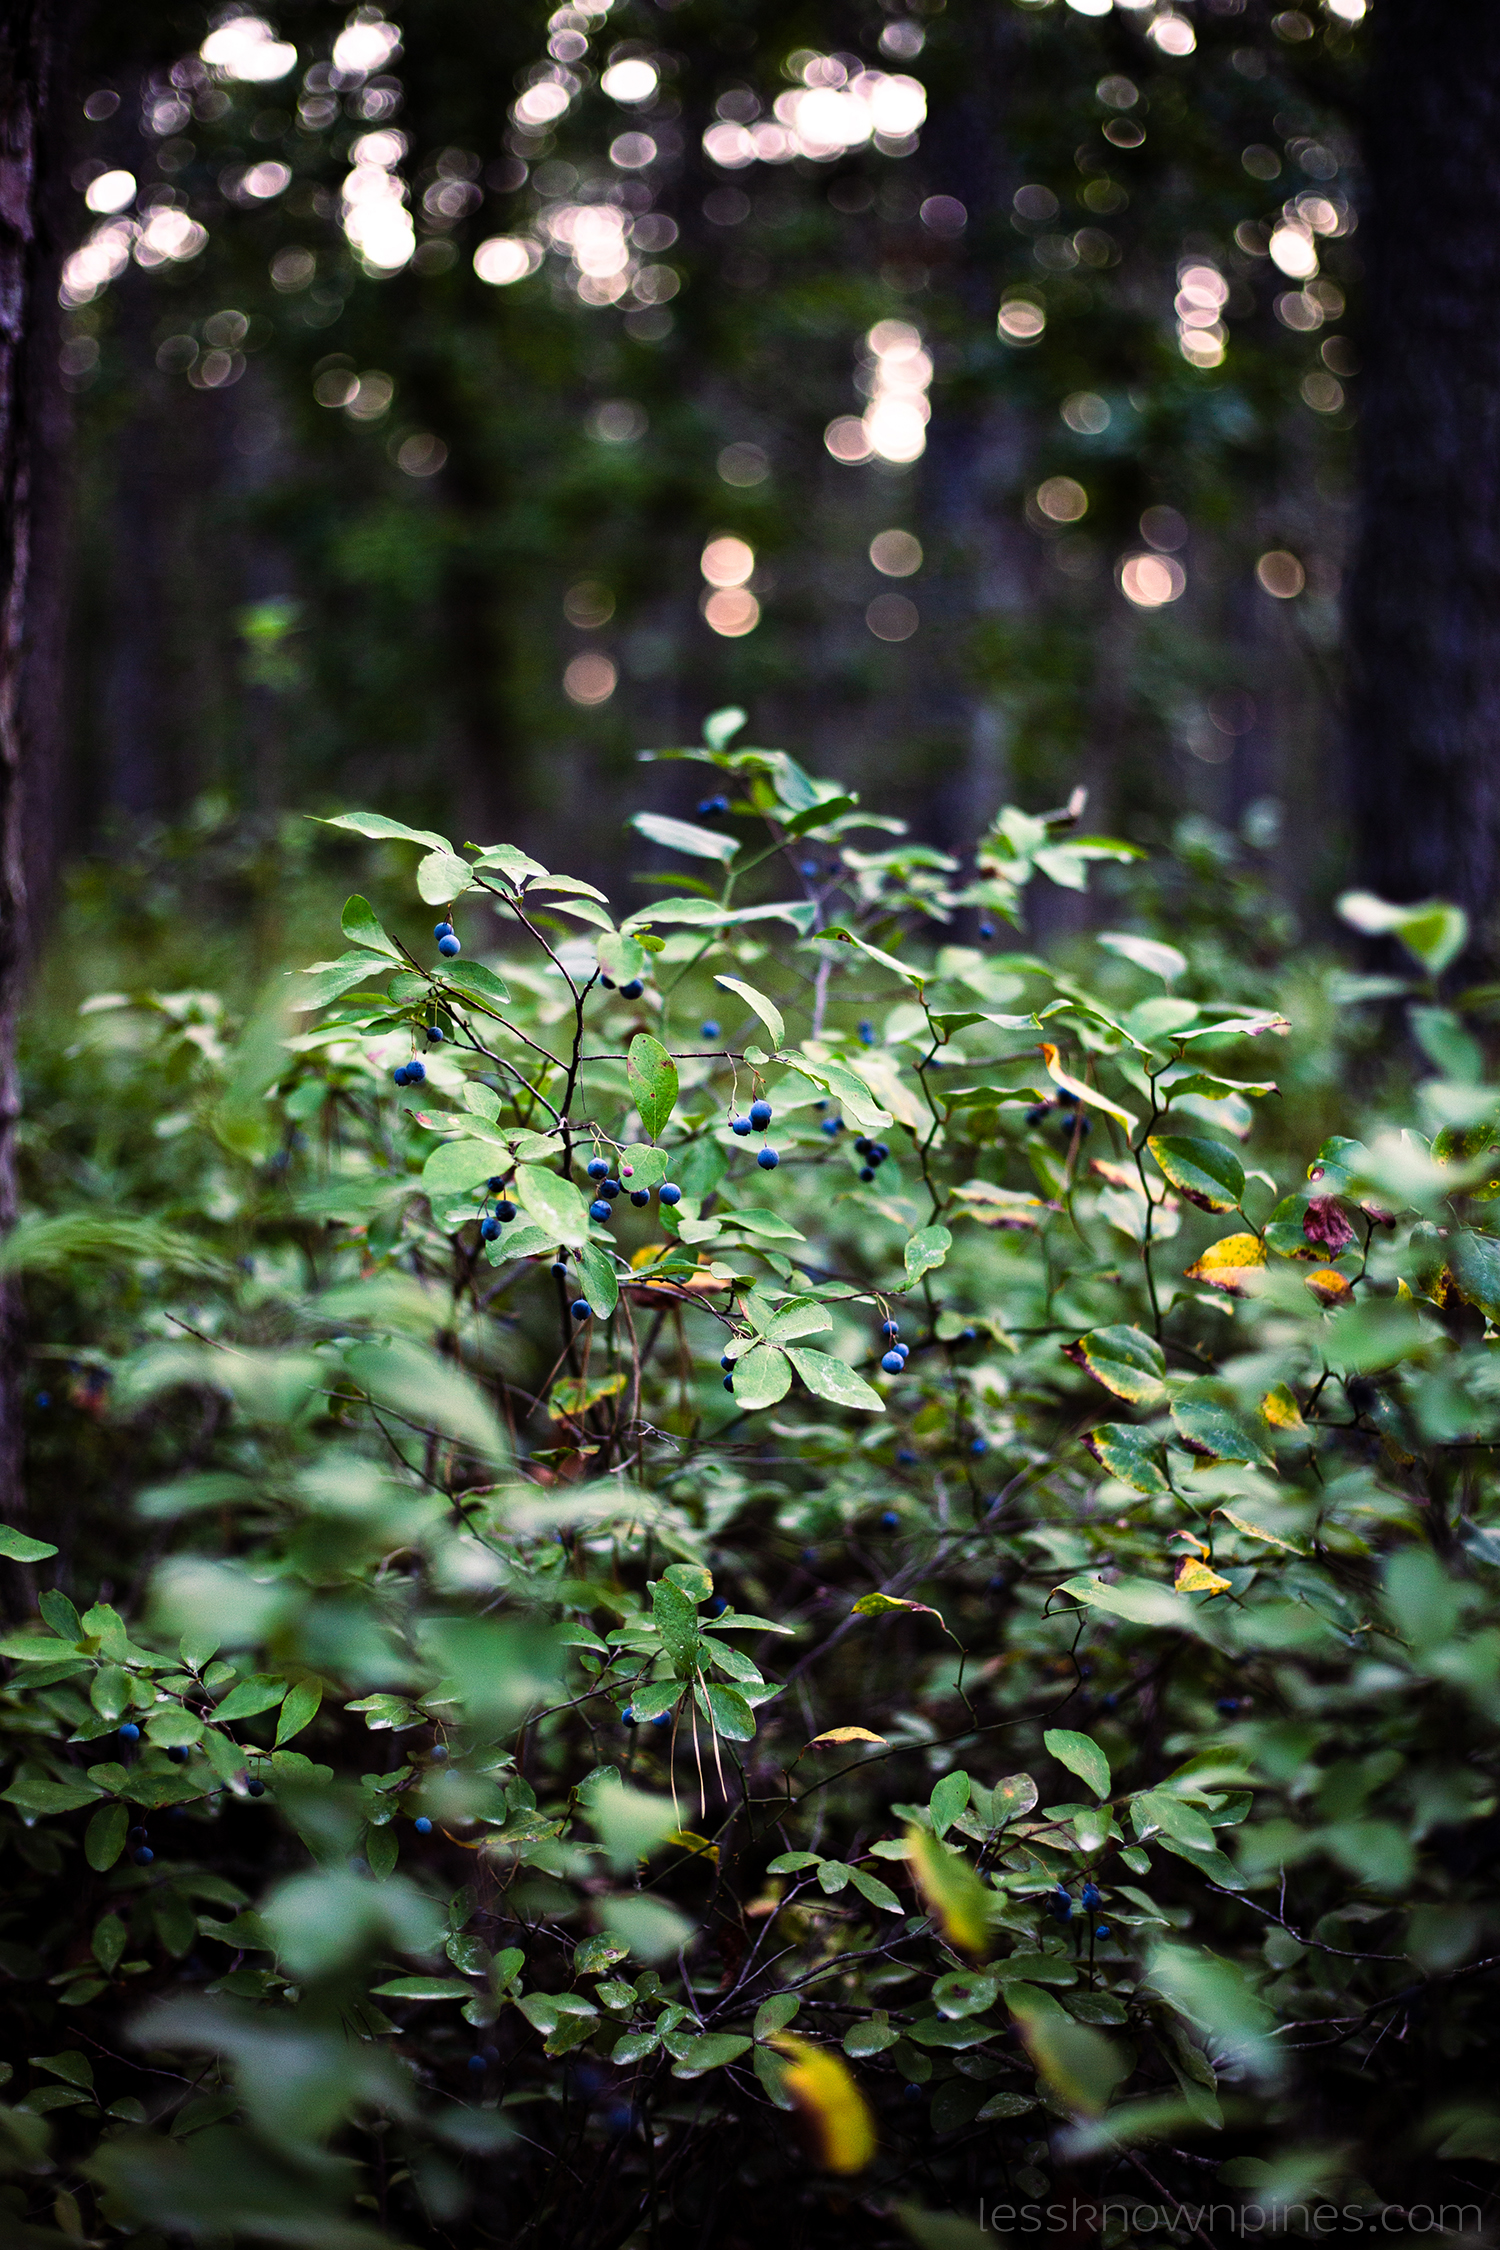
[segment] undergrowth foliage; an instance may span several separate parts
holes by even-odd
[[[2,1647],[6,2239],[288,2244],[623,2243],[936,2241],[931,2213],[1108,2194],[1118,2242],[1129,2203],[1336,2203],[1371,2214],[1487,2204],[1499,2155],[1490,1959],[1500,1676],[1492,1447],[1499,1440],[1500,1136],[1482,1045],[1441,990],[1465,937],[1456,912],[1346,901],[1350,920],[1404,942],[1414,974],[1346,985],[1349,1005],[1400,1001],[1431,1067],[1406,1120],[1300,1146],[1276,1073],[1299,1044],[1270,976],[1210,936],[1172,943],[1113,873],[1120,927],[1061,966],[998,937],[1036,880],[1078,889],[1132,848],[1008,808],[963,869],[779,752],[734,748],[741,714],[722,713],[692,751],[715,794],[633,824],[672,868],[633,911],[505,843],[479,849],[363,812],[327,824],[372,845],[338,957],[291,976],[242,1022],[211,993],[97,994],[30,1111],[30,1207],[7,1247],[32,1320],[32,1520],[0,1535],[14,1623]]]

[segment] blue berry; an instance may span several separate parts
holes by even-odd
[[[900,1360],[903,1367],[910,1355],[910,1347],[903,1343],[898,1343],[892,1347],[892,1351]]]
[[[438,950],[443,957],[449,959],[456,957],[462,950],[461,941],[451,932],[438,941]]]
[[[414,1827],[417,1833],[424,1836],[429,1835],[432,1831],[432,1820],[428,1817],[423,1815],[417,1817],[414,1822]]]
[[[639,977],[631,979],[619,987],[622,997],[633,999],[640,997],[644,990],[644,981]]]
[[[660,1715],[650,1722],[658,1728],[664,1728],[672,1724],[672,1714],[668,1712]]]
[[[171,1746],[168,1750],[168,1757],[173,1763],[183,1764],[187,1762],[190,1754],[187,1746]]]
[[[723,1378],[723,1387],[726,1391],[733,1392],[733,1378],[732,1374],[726,1374]]]
[[[469,2057],[467,2063],[467,2070],[476,2075],[482,2075],[487,2067],[482,2054],[474,2054]]]
[[[890,1374],[896,1374],[902,1372],[905,1363],[899,1352],[892,1350],[884,1354],[880,1363],[883,1370]]]
[[[611,1202],[619,1197],[622,1192],[622,1185],[620,1181],[612,1178],[607,1178],[602,1182],[600,1192],[603,1198]]]
[[[860,1043],[869,1047],[875,1043],[875,1034],[873,1024],[866,1020],[862,1020],[858,1025],[857,1032]]]
[[[1090,1910],[1102,1904],[1102,1895],[1097,1885],[1091,1880],[1087,1880],[1084,1885],[1080,1895],[1081,1903],[1085,1909]]]
[[[398,1086],[403,1087],[409,1082],[407,1068],[403,1065],[395,1068],[392,1074],[393,1082]]]
[[[776,1168],[779,1163],[779,1156],[774,1149],[767,1147],[758,1152],[757,1161],[759,1168],[768,1170]]]
[[[898,1527],[900,1519],[897,1513],[891,1509],[883,1512],[880,1520],[883,1527],[893,1529]]]
[[[659,1202],[670,1207],[675,1206],[681,1199],[682,1190],[672,1182],[666,1182],[658,1190]]]
[[[616,989],[615,981],[601,970],[599,974],[599,980],[602,986],[608,990],[612,990]]]
[[[632,1707],[626,1707],[620,1714],[622,1723],[627,1726],[634,1727],[637,1723]]]
[[[831,1138],[836,1136],[843,1128],[843,1120],[838,1117],[831,1117],[823,1120],[821,1126],[822,1132]]]
[[[117,1731],[120,1739],[130,1743],[136,1742],[140,1739],[141,1731],[140,1727],[131,1721],[120,1725]]]
[[[132,1854],[133,1862],[140,1866],[149,1866],[154,1860],[154,1852],[147,1846],[140,1846]]]
[[[816,878],[820,871],[817,861],[804,861],[799,864],[799,871],[804,878]]]
[[[877,1166],[883,1164],[889,1157],[890,1151],[886,1143],[874,1142],[870,1146],[869,1157],[870,1162]]]
[[[981,939],[988,939],[994,936],[994,926],[988,922],[979,924],[978,933]]]
[[[982,1436],[977,1436],[971,1441],[970,1452],[975,1455],[984,1455],[988,1449],[988,1440]]]
[[[920,2101],[923,2097],[923,2087],[916,2083],[907,2083],[903,2088],[903,2099],[909,2102]]]
[[[43,1390],[37,1394],[36,1403],[39,1409],[45,1410],[51,1407],[51,1394]]]
[[[727,1601],[722,1597],[715,1597],[707,1606],[707,1612],[710,1617],[718,1617],[724,1615],[727,1611],[729,1606]]]
[[[729,800],[724,795],[716,795],[699,802],[696,809],[699,816],[725,815],[729,810]]]
[[[420,1059],[413,1058],[406,1064],[406,1074],[407,1082],[413,1084],[424,1083],[426,1078],[425,1065]]]
[[[590,1317],[590,1308],[586,1300],[581,1298],[574,1301],[570,1308],[572,1316],[575,1320],[581,1321]]]
[[[590,1218],[599,1223],[606,1223],[611,1217],[611,1206],[609,1202],[601,1198],[590,1204],[589,1212]]]
[[[427,1027],[425,1036],[430,1047],[442,1044],[445,1039],[445,1033],[441,1027],[435,1025]]]
[[[1215,1708],[1222,1715],[1232,1715],[1238,1712],[1239,1705],[1238,1698],[1226,1697],[1217,1699]]]
[[[265,1783],[258,1779],[250,1779],[246,1785],[248,1795],[254,1798],[259,1798],[265,1794]]]
[[[497,1217],[486,1217],[481,1223],[480,1231],[483,1239],[487,1241],[492,1241],[498,1238],[501,1232],[501,1224]]]
[[[891,1340],[897,1339],[900,1334],[899,1323],[892,1319],[887,1319],[882,1325],[880,1331],[882,1337]]]
[[[970,1326],[964,1328],[961,1332],[959,1340],[965,1342],[972,1342],[976,1340],[978,1332],[976,1328]]]
[[[560,1256],[550,1269],[554,1276],[566,1278],[567,1270],[565,1257]]]
[[[504,1182],[502,1176],[491,1176],[486,1183],[488,1193],[492,1195],[497,1194],[503,1186]]]
[[[433,933],[434,939],[440,941],[443,937],[453,935],[453,926],[451,921],[444,919],[434,926]]]
[[[735,1363],[729,1356],[723,1355],[720,1361],[721,1370],[728,1372],[732,1372]]]
[[[718,1039],[721,1035],[721,1027],[718,1021],[710,1018],[704,1020],[700,1028],[701,1036],[709,1040]]]
[[[645,1189],[636,1189],[631,1191],[630,1200],[633,1206],[640,1207],[648,1206],[650,1200],[649,1191]]]
[[[592,1179],[605,1179],[609,1173],[609,1164],[607,1160],[597,1155],[589,1161],[586,1167],[587,1175]]]
[[[449,1757],[448,1747],[442,1743],[435,1743],[432,1748],[430,1754],[431,1759],[436,1762],[445,1762]]]
[[[1096,1927],[1094,1935],[1097,1940],[1107,1940],[1110,1934],[1109,1925],[1101,1924]]]
[[[918,1455],[909,1448],[902,1448],[897,1451],[895,1458],[900,1465],[914,1465],[918,1459]]]
[[[748,1137],[752,1129],[748,1117],[740,1117],[731,1120],[731,1130],[737,1137]]]
[[[772,1120],[773,1113],[771,1104],[762,1098],[752,1103],[749,1112],[749,1121],[754,1128],[764,1130]]]
[[[870,1165],[865,1165],[860,1168],[858,1176],[861,1181],[867,1184],[873,1182],[875,1175],[874,1169]]]
[[[502,1199],[495,1205],[495,1215],[502,1225],[508,1224],[514,1220],[517,1215],[517,1207],[507,1199]]]
[[[1060,1885],[1053,1895],[1051,1902],[1051,1911],[1056,1919],[1063,1922],[1070,1920],[1073,1912],[1073,1903],[1066,1889]]]

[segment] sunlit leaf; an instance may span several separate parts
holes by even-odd
[[[877,2152],[875,2119],[842,2055],[793,2033],[781,2030],[769,2042],[789,2060],[781,2081],[807,2131],[821,2169],[850,2176],[867,2168]]]

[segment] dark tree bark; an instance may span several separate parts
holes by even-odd
[[[1384,0],[1374,19],[1375,52],[1366,147],[1373,202],[1362,235],[1369,280],[1362,436],[1363,523],[1350,603],[1350,777],[1362,875],[1374,888],[1402,903],[1439,894],[1467,907],[1485,953],[1500,950],[1500,403],[1500,15],[1464,0]]]
[[[12,0],[0,19],[0,1233],[12,1226],[17,1212],[15,1129],[19,1107],[14,1036],[26,947],[28,856],[37,866],[26,806],[38,755],[52,749],[57,680],[47,676],[59,648],[54,470],[58,451],[48,403],[56,388],[44,371],[48,339],[55,372],[53,260],[45,220],[49,97],[58,20],[51,0]],[[0,1284],[0,1516],[14,1522],[22,1513],[19,1336],[16,1302]],[[42,806],[50,799],[44,775],[31,795]]]

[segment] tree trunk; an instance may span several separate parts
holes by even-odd
[[[56,19],[49,0],[11,0],[0,24],[0,1233],[12,1226],[16,1215],[15,1128],[19,1105],[15,1060],[15,1031],[26,936],[27,844],[25,785],[34,760],[34,717],[42,701],[34,669],[57,645],[51,629],[38,633],[39,588],[52,576],[50,526],[38,527],[38,505],[52,451],[43,421],[47,391],[38,339],[51,334],[48,243],[42,218],[43,154]],[[19,1336],[16,1303],[8,1288],[0,1284],[0,1519],[15,1522],[22,1513]]]
[[[1368,267],[1367,358],[1361,439],[1364,519],[1350,602],[1350,779],[1363,879],[1400,903],[1440,894],[1468,908],[1482,952],[1500,952],[1500,385],[1500,12],[1461,0],[1383,0],[1374,18],[1375,51],[1367,148],[1373,202],[1362,237]]]

